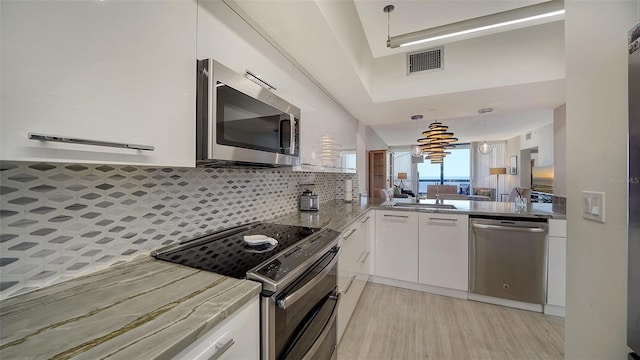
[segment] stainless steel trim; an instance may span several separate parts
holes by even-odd
[[[197,113],[196,130],[197,134],[196,147],[196,166],[230,166],[236,165],[272,166],[294,166],[300,164],[299,153],[296,153],[296,148],[292,146],[291,154],[285,154],[217,144],[216,106],[217,102],[216,85],[219,82],[273,107],[295,119],[300,119],[300,109],[294,106],[267,89],[255,83],[212,59],[198,60],[198,76]],[[291,126],[296,126],[294,119]],[[295,136],[294,130],[291,135]]]
[[[77,144],[85,145],[100,146],[130,149],[139,150],[152,151],[156,148],[154,146],[133,144],[125,143],[111,142],[99,140],[93,140],[66,136],[52,135],[43,134],[35,133],[28,133],[28,139],[35,140],[57,142]]]
[[[297,125],[295,116],[292,114],[290,114],[290,148],[289,153],[292,155],[298,155],[300,154],[296,154],[295,149],[296,151],[296,131]]]
[[[274,281],[257,273],[257,270],[269,263],[272,258],[265,261],[247,272],[247,280],[255,280],[261,282],[263,290],[277,292],[285,288],[290,283],[298,277],[310,267],[314,263],[338,245],[339,236],[337,236],[320,251],[300,265],[295,269],[289,273],[283,278],[277,282]],[[281,253],[286,252],[297,246],[301,246],[299,242],[281,251]],[[314,234],[301,241],[310,241],[315,236],[320,236],[319,233]],[[340,251],[340,248],[335,249],[337,255]]]
[[[382,216],[386,217],[403,218],[409,218],[409,216],[401,215],[393,215],[385,214]]]
[[[427,219],[432,220],[447,221],[451,221],[456,222],[459,220],[455,218],[436,218],[430,217]]]
[[[546,232],[546,228],[534,227],[507,226],[492,225],[482,224],[477,224],[475,223],[471,226],[480,229],[485,229],[505,231],[511,231],[528,232],[537,233]]]
[[[235,344],[235,342],[233,338],[230,339],[230,340],[223,344],[219,342],[215,343],[216,351],[209,359],[210,360],[216,360],[220,358],[225,352]]]
[[[273,298],[269,297],[261,297],[261,339],[261,359],[266,360],[275,359],[275,304]]]
[[[317,351],[325,339],[330,333],[332,326],[336,319],[338,313],[339,307],[341,300],[341,296],[342,295],[338,294],[329,298],[336,299],[336,304],[333,312],[325,326],[322,332],[311,347],[307,352],[302,358],[302,360],[310,360]]]
[[[356,278],[356,276],[355,274],[351,274],[350,276],[349,274],[349,279],[350,279],[348,284],[345,290],[344,290],[340,292],[346,295],[350,289],[354,282]]]
[[[324,269],[320,272],[312,279],[293,293],[288,295],[283,299],[277,300],[277,304],[279,308],[286,309],[293,304],[298,300],[304,296],[308,291],[319,283],[332,269],[337,263],[339,258],[338,251],[336,251],[333,260],[326,265]]]
[[[245,77],[249,78],[251,80],[255,79],[257,81],[261,84],[264,84],[268,89],[273,90],[278,90],[274,86],[267,82],[262,79],[249,70],[245,70]]]

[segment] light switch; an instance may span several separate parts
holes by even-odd
[[[583,206],[582,213],[583,218],[604,223],[605,221],[605,196],[604,192],[582,191],[583,202]]]

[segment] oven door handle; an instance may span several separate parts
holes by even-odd
[[[305,295],[309,290],[317,285],[332,269],[337,262],[339,257],[338,256],[340,249],[332,250],[330,251],[334,253],[334,257],[329,264],[328,264],[313,278],[304,285],[294,292],[290,294],[284,298],[276,301],[277,305],[282,309],[286,309],[294,303]]]
[[[337,293],[334,297],[333,295],[330,297],[336,299],[336,303],[333,310],[332,314],[326,324],[324,328],[312,346],[302,358],[302,360],[310,360],[314,356],[318,349],[325,339],[330,333],[333,324],[337,316],[340,303],[341,299],[341,294]]]

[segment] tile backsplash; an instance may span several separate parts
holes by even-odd
[[[137,166],[15,162],[0,162],[0,299],[93,272],[142,255],[148,255],[150,251],[175,242],[216,230],[253,221],[264,220],[296,211],[298,206],[298,196],[305,188],[302,184],[316,184],[313,188],[323,202],[344,198],[344,180],[352,178],[355,194],[359,193],[356,174],[296,172],[286,169],[169,168]]]

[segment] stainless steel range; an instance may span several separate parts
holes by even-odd
[[[244,278],[261,282],[261,359],[335,359],[337,342],[336,319],[339,301],[337,286],[337,269],[339,232],[326,229],[263,223],[253,223],[210,234],[161,249],[152,253],[156,258],[236,278]],[[279,241],[275,246],[267,243],[250,247],[243,239],[249,235],[264,235]]]

